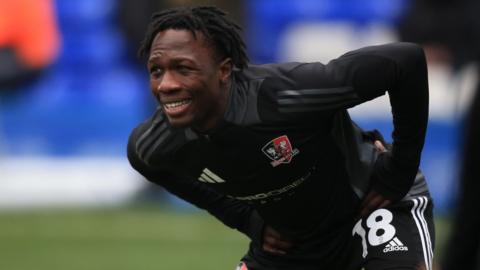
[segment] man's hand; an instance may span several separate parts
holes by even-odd
[[[359,214],[358,218],[363,218],[367,217],[370,213],[377,209],[387,207],[391,202],[390,200],[385,198],[380,194],[374,190],[370,190],[365,197],[362,202],[360,207]],[[378,140],[377,139],[374,143],[374,144],[378,152],[387,152],[387,150],[383,144]]]
[[[385,198],[374,190],[371,190],[364,199],[361,204],[358,218],[364,218],[366,217],[375,210],[381,208],[383,208],[391,204],[390,200]]]
[[[267,225],[266,225],[264,229],[263,238],[263,243],[262,247],[264,251],[277,255],[285,255],[288,251],[288,250],[292,248],[293,244],[292,241],[283,236],[278,232],[271,227]]]

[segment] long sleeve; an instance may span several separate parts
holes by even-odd
[[[394,128],[393,135],[393,146],[391,154],[382,154],[375,165],[373,187],[383,195],[394,200],[402,198],[412,185],[419,166],[421,153],[424,143],[428,118],[428,78],[425,57],[421,47],[408,43],[394,43],[384,45],[367,47],[348,53],[324,65],[320,63],[293,63],[271,68],[276,73],[267,74],[261,87],[260,92],[270,104],[263,103],[259,105],[266,107],[276,106],[279,112],[289,116],[296,122],[318,116],[332,115],[336,111],[349,108],[380,96],[388,92],[391,104]]]
[[[252,207],[245,203],[216,192],[200,182],[190,181],[163,171],[158,171],[145,164],[137,155],[133,145],[136,138],[135,130],[129,140],[128,149],[128,158],[132,167],[150,181],[161,186],[171,193],[180,198],[202,209],[206,210],[215,217],[229,227],[236,229],[248,236],[253,242],[261,241],[261,236],[263,229],[263,221],[257,213]]]
[[[425,136],[428,119],[428,79],[426,63],[422,49],[418,46],[406,43],[400,43],[381,47],[371,47],[363,50],[368,55],[384,58],[387,63],[382,65],[371,64],[371,68],[365,67],[369,60],[363,59],[366,63],[356,70],[355,87],[362,98],[369,99],[380,95],[387,89],[391,103],[394,130],[392,135],[393,145],[391,156],[383,155],[378,160],[375,172],[377,180],[374,184],[374,189],[391,198],[396,199],[403,197],[412,184],[418,169]]]

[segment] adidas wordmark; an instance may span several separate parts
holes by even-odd
[[[397,237],[394,237],[385,247],[383,250],[384,253],[395,251],[408,251],[408,247],[403,244]]]

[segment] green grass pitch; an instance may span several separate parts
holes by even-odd
[[[194,269],[217,270],[234,269],[242,255],[246,252],[248,240],[239,233],[224,226],[204,212],[185,213],[159,209],[158,207],[127,207],[125,208],[103,209],[52,210],[12,212],[0,212],[0,269],[17,270],[161,270],[179,270]],[[449,222],[438,218],[437,223],[437,247],[443,245]],[[436,250],[441,252],[441,248]]]

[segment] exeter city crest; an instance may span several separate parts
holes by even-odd
[[[262,148],[262,152],[268,157],[272,160],[271,165],[275,167],[281,164],[286,164],[290,163],[293,157],[299,153],[299,149],[293,148],[287,136],[283,135],[274,139],[269,142]]]

